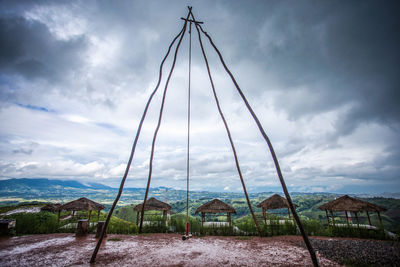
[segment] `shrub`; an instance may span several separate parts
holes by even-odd
[[[163,221],[150,221],[150,224],[143,225],[143,233],[164,233],[168,231],[168,228],[165,222]]]
[[[17,235],[34,234],[43,234],[52,233],[56,232],[58,227],[57,218],[55,214],[48,212],[41,212],[37,213],[21,213],[10,215],[5,218],[15,219],[16,223],[15,230]]]
[[[23,213],[15,214],[5,217],[16,220],[16,225],[15,230],[17,235],[36,234],[46,234],[59,232],[70,233],[74,233],[76,230],[76,223],[79,217],[77,216],[66,221],[60,221],[60,224],[58,224],[57,219],[57,215],[50,212],[41,212],[37,213]],[[112,216],[110,222],[108,226],[108,233],[113,234],[137,234],[138,229],[135,223],[128,222],[118,218]],[[92,225],[88,231],[94,233],[96,230],[96,226]],[[64,225],[68,225],[69,223],[70,227],[66,228],[59,228]],[[105,220],[105,216],[103,213],[101,216],[101,220]],[[97,217],[90,222],[97,221]]]
[[[241,234],[248,235],[257,235],[257,229],[255,224],[252,218],[248,218],[246,219],[238,220],[235,224],[237,227],[241,232]],[[247,215],[246,217],[248,217]]]
[[[113,216],[112,216],[110,220],[110,222],[108,226],[107,233],[112,234],[137,234],[138,232],[138,228],[136,224],[134,223],[128,222]]]
[[[290,221],[285,221],[285,223],[284,224],[280,224],[279,219],[275,219],[277,220],[271,220],[270,219],[269,224],[260,224],[263,235],[264,236],[288,235],[295,235],[297,232],[297,228],[295,224]]]
[[[185,234],[186,230],[186,215],[182,214],[176,214],[171,216],[170,225],[170,230],[177,233],[184,234]],[[189,229],[191,234],[196,235],[200,235],[201,233],[201,223],[200,219],[195,217],[189,216]]]
[[[200,229],[200,235],[204,236],[205,235],[225,236],[230,236],[234,235],[233,227],[231,226],[209,226],[205,227],[201,226]]]
[[[315,236],[327,236],[329,235],[329,231],[324,227],[320,221],[313,219],[307,220],[309,219],[304,219],[306,220],[302,220],[302,224],[304,229],[308,235]]]
[[[170,229],[174,232],[183,234],[184,232],[185,234],[186,226],[186,220],[183,214],[177,214],[171,216],[170,225],[171,226]]]
[[[345,227],[337,227],[331,226],[329,230],[329,232],[331,236],[340,237],[353,237],[362,238],[375,239],[379,239],[383,240],[388,238],[385,234],[381,229],[375,230],[367,229],[363,228]]]

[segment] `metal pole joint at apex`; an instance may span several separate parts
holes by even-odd
[[[146,115],[151,102],[159,87],[161,81],[163,66],[176,40],[179,39],[175,49],[174,58],[164,89],[161,107],[160,109],[158,123],[153,138],[149,167],[149,173],[145,196],[142,206],[142,211],[139,232],[140,233],[142,229],[144,211],[151,180],[153,159],[156,137],[161,124],[165,98],[167,91],[169,82],[174,69],[179,48],[187,27],[187,23],[194,23],[198,33],[199,41],[202,52],[207,69],[208,74],[218,111],[224,123],[227,134],[230,141],[238,173],[241,181],[248,205],[256,226],[259,226],[252,209],[240,167],[234,144],[230,132],[229,128],[221,109],[214,84],[206,55],[201,38],[201,34],[204,34],[218,55],[221,63],[228,74],[244,103],[254,120],[261,134],[266,142],[274,162],[277,174],[291,211],[311,257],[312,262],[314,266],[319,266],[317,257],[309,239],[303,227],[299,217],[294,207],[280,168],[279,163],[271,142],[263,128],[259,120],[239,86],[236,80],[226,64],[220,52],[214,43],[210,35],[204,31],[201,25],[203,22],[196,20],[192,12],[192,7],[188,7],[189,10],[186,18],[181,18],[184,22],[182,29],[178,35],[172,41],[164,58],[161,63],[159,73],[159,80],[147,103],[139,125],[124,175],[122,179],[119,192],[110,210],[90,262],[94,263],[105,233],[113,212],[117,204],[122,193],[123,189],[133,158],[137,143],[142,127]],[[189,137],[190,115],[188,115],[188,152],[189,150]],[[262,235],[260,228],[257,227],[260,235]],[[189,194],[187,194],[187,202],[188,204]],[[189,84],[189,95],[190,93],[190,82]],[[190,105],[190,94],[188,100]],[[191,111],[189,106],[188,113]],[[187,183],[190,182],[188,177]],[[187,171],[189,174],[189,166]]]

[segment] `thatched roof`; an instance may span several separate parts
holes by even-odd
[[[369,211],[375,212],[380,211],[386,211],[386,209],[377,205],[368,202],[353,198],[347,195],[344,195],[344,196],[320,206],[319,209],[323,210],[340,211],[350,211],[354,212]]]
[[[267,210],[272,209],[278,209],[285,208],[289,208],[289,204],[286,198],[283,197],[277,194],[275,194],[270,197],[266,199],[256,206]],[[297,205],[293,204],[296,209]]]
[[[164,202],[160,201],[153,197],[146,201],[145,207],[145,211],[152,210],[166,211],[170,211],[172,208],[170,205]],[[143,203],[142,203],[140,204],[139,204],[134,207],[134,211],[141,211],[142,209]]]
[[[236,210],[232,207],[218,199],[215,199],[211,201],[204,204],[198,208],[196,209],[195,214],[200,213],[198,212],[209,213],[232,213],[236,214]]]
[[[67,203],[63,205],[59,208],[60,210],[75,211],[87,211],[94,210],[98,211],[103,209],[106,207],[103,205],[88,199],[84,197],[78,199]]]
[[[58,211],[58,210],[61,206],[61,204],[57,203],[56,204],[50,203],[46,205],[42,207],[41,206],[41,211],[48,211],[53,212]]]

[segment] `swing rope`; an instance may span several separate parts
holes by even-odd
[[[157,137],[159,129],[160,129],[162,118],[168,86],[175,66],[180,45],[185,34],[187,25],[187,21],[185,21],[184,26],[183,25],[184,30],[180,37],[180,38],[175,50],[173,61],[164,89],[161,106],[160,108],[159,117],[156,129],[153,136],[149,166],[148,180],[146,188],[145,195],[143,203],[141,212],[139,229],[138,233],[142,233],[143,224],[143,220],[146,202],[148,194],[152,176],[153,160],[154,156],[155,144]],[[189,12],[187,19],[189,18]]]
[[[189,157],[190,155],[190,125],[191,97],[191,41],[192,37],[191,30],[192,22],[190,22],[189,27],[189,52],[188,83],[188,100],[187,125],[187,189],[186,212],[186,236],[188,236],[189,232],[189,186],[190,166],[190,161]],[[189,12],[191,13],[191,9]]]

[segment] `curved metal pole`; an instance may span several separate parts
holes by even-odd
[[[160,109],[158,122],[153,138],[151,152],[149,167],[149,172],[147,185],[145,195],[141,212],[140,224],[139,229],[139,233],[142,233],[143,220],[145,207],[146,202],[150,185],[152,174],[152,169],[154,153],[155,145],[156,140],[159,129],[161,125],[162,116],[163,112],[168,85],[174,69],[176,61],[179,48],[186,31],[187,21],[186,19],[183,28],[183,32],[176,47],[173,61],[169,75],[166,82],[162,100],[161,108]],[[187,20],[189,18],[190,10],[187,16]]]
[[[158,82],[154,90],[150,96],[139,124],[137,132],[132,148],[125,172],[120,185],[119,191],[108,214],[107,218],[96,246],[91,258],[90,262],[93,263],[95,262],[97,254],[103,239],[110,220],[114,210],[119,200],[122,193],[123,189],[133,158],[137,143],[142,127],[145,118],[147,113],[148,109],[153,97],[157,91],[161,82],[163,66],[170,52],[173,45],[178,38],[183,33],[185,28],[182,28],[179,34],[175,37],[170,45],[166,54],[160,65]]]
[[[303,237],[305,243],[309,251],[314,266],[319,266],[314,250],[303,227],[295,209],[290,196],[284,180],[281,171],[278,160],[272,145],[261,124],[259,120],[254,112],[236,81],[234,77],[226,65],[220,52],[212,40],[208,33],[204,31],[200,25],[198,25],[203,33],[207,36],[211,45],[213,46],[217,53],[224,68],[231,78],[237,90],[256,123],[262,135],[267,143],[272,156],[281,185],[285,195],[288,201],[290,208],[298,226]]]
[[[234,157],[236,166],[242,185],[247,202],[250,211],[260,237],[262,236],[262,232],[254,213],[249,199],[244,181],[239,163],[236,151],[231,135],[228,125],[224,116],[222,112],[216,92],[215,88],[211,74],[208,62],[207,57],[204,50],[203,44],[201,39],[200,30],[199,31],[198,26],[195,22],[198,34],[200,45],[202,52],[206,65],[212,89],[219,113],[223,121],[230,142]],[[193,14],[192,15],[193,20],[195,20]]]

